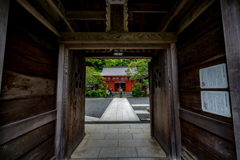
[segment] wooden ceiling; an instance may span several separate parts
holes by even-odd
[[[60,37],[61,32],[105,32],[106,28],[106,0],[33,0],[18,0],[16,1],[27,10],[55,34]],[[194,0],[128,0],[128,26],[129,32],[172,32],[178,35],[182,32],[202,13],[215,1],[213,0],[200,0],[202,1]],[[150,54],[157,53],[160,51],[143,51],[140,46],[139,51],[144,55],[145,53],[147,58]],[[93,51],[93,55],[97,53]],[[102,47],[98,47],[99,50]],[[151,48],[158,50],[157,48]]]

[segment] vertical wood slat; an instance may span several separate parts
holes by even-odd
[[[175,127],[175,133],[176,157],[178,159],[180,159],[181,149],[181,134],[180,125],[179,110],[180,102],[179,97],[178,74],[178,70],[177,53],[176,44],[174,43],[173,42],[170,46],[171,62],[171,66],[172,70],[171,75],[172,73],[172,83],[173,101],[174,121]]]
[[[6,40],[7,28],[8,20],[9,8],[10,0],[2,0],[4,1],[0,1],[0,40],[1,38],[0,43],[0,96],[1,94],[2,79],[3,69],[4,60],[5,48]]]
[[[168,101],[170,109],[169,111],[170,111],[169,115],[170,115],[170,133],[170,143],[169,141],[171,148],[171,159],[176,159],[176,145],[175,134],[176,136],[175,129],[175,120],[173,104],[173,89],[172,72],[171,56],[171,52],[170,48],[167,48],[166,51],[167,70],[168,79],[169,83],[168,84],[169,96]]]
[[[152,98],[153,94],[153,87],[154,89],[153,84],[153,79],[152,62],[149,62],[148,66],[149,74],[149,90],[150,106],[150,123],[151,135],[153,138],[153,96]]]
[[[65,76],[64,74],[65,68],[64,70],[65,54],[65,46],[62,44],[60,44],[59,49],[59,54],[58,67],[58,71],[57,90],[57,114],[56,131],[55,150],[55,155],[57,160],[62,158],[62,138],[64,122],[65,120],[63,119],[64,115],[64,104],[63,93],[67,93],[63,91],[67,88],[66,87],[64,81]]]
[[[220,0],[222,13],[223,28],[226,52],[227,66],[229,82],[230,95],[230,99],[232,108],[232,113],[234,130],[236,149],[237,155],[237,159],[240,160],[240,97],[240,84],[239,86],[240,78],[240,25],[240,1],[238,0]]]

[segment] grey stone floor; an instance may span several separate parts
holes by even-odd
[[[163,160],[167,159],[165,153],[156,141],[155,139],[151,138],[150,133],[150,124],[86,124],[85,129],[86,135],[82,141],[76,149],[71,156],[71,160],[78,160],[76,159],[82,160],[86,159],[88,160],[93,159],[116,160],[159,160],[159,159]]]

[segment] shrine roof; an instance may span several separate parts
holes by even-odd
[[[106,76],[128,76],[126,72],[125,71],[129,68],[126,66],[117,66],[113,67],[104,67],[101,74],[99,75]]]

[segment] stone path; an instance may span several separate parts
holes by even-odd
[[[138,117],[135,113],[133,109],[130,104],[126,98],[114,98],[105,111],[100,119],[100,121],[140,121]]]
[[[86,124],[85,129],[86,135],[82,141],[76,149],[71,156],[72,160],[76,159],[81,160],[89,159],[120,160],[167,160],[165,152],[163,150],[156,141],[155,139],[151,138],[150,133],[150,123],[146,124]]]

